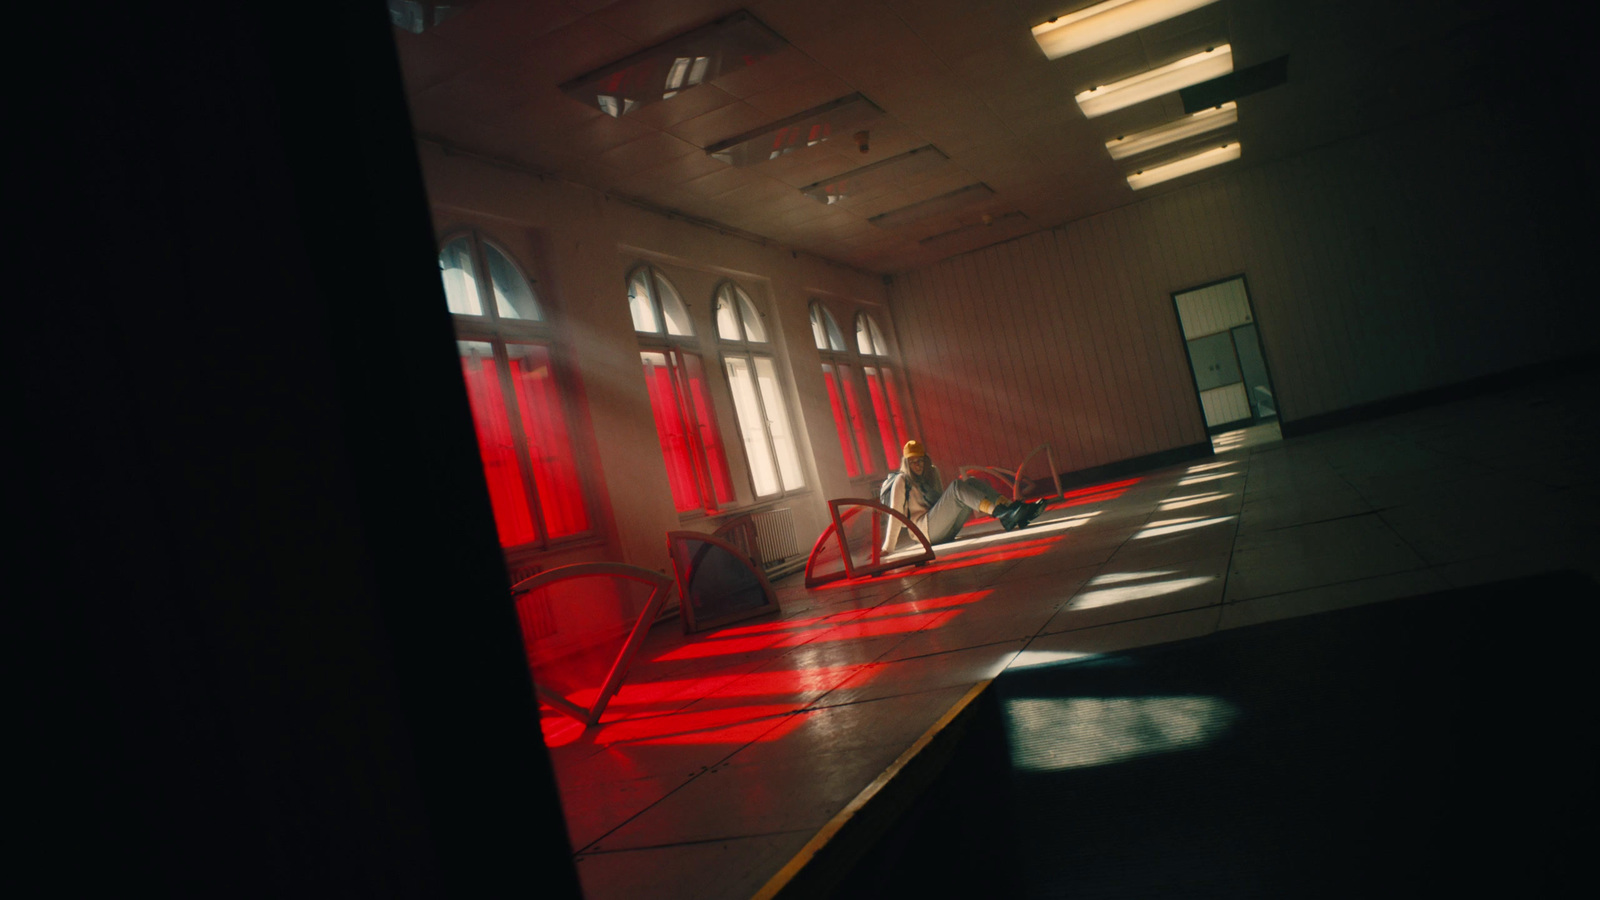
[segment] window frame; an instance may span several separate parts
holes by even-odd
[[[587,433],[566,349],[560,338],[548,299],[539,295],[540,280],[502,244],[477,227],[458,227],[442,232],[435,251],[443,277],[442,257],[446,249],[458,241],[466,240],[473,268],[472,278],[482,312],[476,315],[448,310],[457,346],[464,342],[489,343],[503,408],[511,429],[512,445],[535,538],[531,541],[500,547],[511,565],[529,556],[604,541],[604,531],[598,517],[594,473],[581,463],[580,445]],[[551,538],[540,497],[529,434],[517,401],[519,395],[512,376],[508,345],[533,345],[545,349],[566,435],[567,448],[572,454],[572,465],[587,527],[583,530]],[[493,249],[525,281],[539,315],[535,318],[504,318],[497,310],[488,250]],[[475,441],[477,424],[474,414]]]
[[[712,317],[719,357],[727,389],[733,393],[733,380],[728,363],[729,358],[746,360],[753,378],[759,386],[759,369],[755,359],[766,359],[772,367],[799,481],[796,487],[786,487],[777,442],[770,428],[774,418],[759,387],[753,392],[760,418],[759,427],[767,457],[778,483],[777,492],[764,494],[758,492],[754,467],[746,450],[746,472],[752,497],[757,505],[808,492],[810,486],[799,444],[801,433],[796,427],[784,373],[776,352],[776,336],[765,314],[755,300],[734,281],[726,279],[717,284],[712,294]],[[724,301],[729,304],[737,330],[737,338],[729,338],[722,333],[721,311]],[[750,341],[745,315],[746,309],[758,317],[766,339],[759,341]],[[733,411],[740,430],[740,445],[745,446],[744,424],[735,402]]]
[[[681,521],[725,514],[741,505],[728,463],[726,441],[716,412],[715,391],[697,329],[681,291],[653,264],[643,262],[628,268],[624,283],[625,293],[641,278],[652,308],[656,330],[652,332],[634,328],[642,366],[644,353],[660,353],[665,356],[680,424],[692,437],[692,446],[687,450],[700,502],[693,508],[679,509],[676,495],[672,503]],[[690,386],[690,376],[681,359],[691,354],[698,362],[706,388],[705,411],[708,422],[701,421]],[[672,333],[660,290],[663,282],[672,293],[683,313],[688,329],[686,333]],[[717,441],[715,455],[706,449],[704,437],[708,432]],[[719,485],[727,485],[727,499],[718,496]],[[660,439],[659,429],[654,422],[654,402],[652,398],[652,428]],[[670,467],[671,463],[663,447],[663,462]],[[718,483],[718,468],[723,479]]]
[[[851,422],[859,414],[864,427],[840,438],[841,451],[845,456],[847,473],[853,460],[859,474],[851,477],[855,481],[877,480],[899,467],[900,446],[914,429],[904,375],[881,326],[871,311],[852,304],[849,308],[852,332],[837,331],[844,349],[817,346],[822,365],[834,367],[834,388],[829,400]],[[906,435],[890,434],[886,442],[873,398],[874,384],[888,409],[891,428],[897,423],[893,412],[900,411],[898,423]],[[822,298],[813,298],[809,306],[813,317],[821,313],[823,334],[830,339],[835,335],[826,328],[830,321],[837,330],[838,321]],[[870,324],[868,334],[876,338],[881,347],[875,345],[872,353],[862,353],[857,336],[864,322]],[[866,457],[885,468],[878,470],[865,464]],[[872,450],[864,452],[860,446],[864,439]],[[813,344],[817,344],[816,326],[813,326]],[[853,399],[849,393],[852,384],[857,391]]]

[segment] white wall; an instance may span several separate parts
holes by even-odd
[[[585,189],[440,150],[426,141],[418,145],[437,233],[474,226],[508,250],[537,280],[541,299],[550,308],[564,355],[576,376],[588,422],[578,451],[599,484],[597,517],[606,525],[602,542],[572,551],[544,555],[536,561],[546,567],[585,559],[612,559],[670,572],[664,535],[672,529],[711,531],[717,523],[706,519],[681,520],[673,506],[626,300],[625,275],[641,262],[659,266],[679,289],[703,338],[707,367],[721,367],[714,353],[712,288],[724,278],[733,278],[764,308],[780,366],[790,375],[790,401],[807,473],[808,491],[780,502],[794,509],[804,552],[827,523],[826,498],[851,496],[807,317],[809,298],[822,295],[882,306],[888,302],[881,279],[809,257],[654,214]],[[719,400],[719,422],[736,480],[742,476],[741,440],[725,394]]]
[[[1282,416],[1291,421],[1584,351],[1597,345],[1570,298],[1555,294],[1531,196],[1539,171],[1488,109],[1469,107],[1255,168],[1220,169],[1214,178],[1044,233],[1028,236],[896,277],[890,297],[927,438],[942,457],[1010,465],[1037,442],[1051,441],[1063,470],[1085,468],[1203,441],[1204,433],[1171,293],[1242,273],[1246,277]]]

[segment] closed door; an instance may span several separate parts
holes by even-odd
[[[1173,294],[1207,430],[1214,433],[1277,417],[1276,404],[1243,276]]]

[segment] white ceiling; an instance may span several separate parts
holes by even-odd
[[[457,14],[420,34],[394,29],[415,128],[421,136],[874,272],[899,272],[1012,237],[1079,219],[1236,168],[1253,166],[1409,118],[1463,106],[1494,80],[1509,11],[1483,0],[1224,0],[1148,29],[1051,62],[1031,37],[1030,26],[1085,5],[1087,0],[473,0]],[[1183,108],[1175,94],[1089,121],[1072,99],[1078,91],[1226,42],[1232,44],[1236,70],[1288,54],[1288,83],[1238,99],[1240,161],[1135,193],[1103,146],[1107,138],[1178,118]],[[615,119],[560,92],[563,83],[744,8],[790,44],[763,61]],[[858,91],[888,115],[873,127],[865,155],[849,140],[832,140],[759,165],[737,169],[705,153],[715,143]],[[803,186],[930,144],[952,163],[828,207],[800,193]],[[993,189],[975,204],[893,228],[872,224],[868,218],[978,183]]]

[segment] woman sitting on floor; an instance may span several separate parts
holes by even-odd
[[[880,501],[905,516],[921,530],[930,543],[936,544],[952,541],[975,513],[994,516],[1006,531],[1024,527],[1042,511],[1046,501],[1025,502],[1005,500],[988,484],[974,477],[959,477],[946,488],[921,443],[910,439],[905,445],[899,470],[889,473],[880,490]],[[904,528],[900,520],[890,517],[882,552],[893,552]]]

